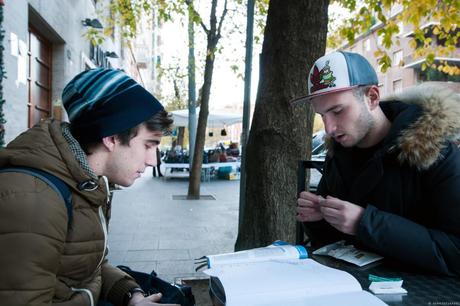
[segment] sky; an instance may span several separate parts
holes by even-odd
[[[244,94],[244,80],[231,70],[231,65],[239,64],[239,73],[244,74],[245,43],[246,17],[241,14],[228,15],[226,20],[227,29],[230,28],[242,33],[236,33],[222,37],[219,44],[222,48],[222,53],[216,55],[210,101],[210,110],[221,110],[230,105],[238,106],[242,109]],[[161,62],[163,67],[175,67],[179,66],[183,67],[183,73],[185,76],[188,56],[188,37],[186,20],[183,21],[177,20],[163,24],[161,32],[162,44],[161,49],[163,53],[161,57]],[[202,84],[202,73],[204,66],[205,35],[202,27],[195,26],[195,40],[196,44],[195,51],[196,61],[202,63],[197,66],[196,80],[197,88],[197,93]],[[251,104],[254,105],[257,91],[259,64],[259,55],[261,51],[262,39],[259,44],[254,43],[252,72],[251,97]],[[162,90],[164,96],[172,96],[173,92],[173,84],[171,79],[163,78]],[[333,14],[336,19],[347,15],[346,12],[337,5],[330,5],[329,10],[329,15]],[[205,23],[208,24],[207,19],[209,19],[209,9],[203,8],[199,11]],[[181,80],[185,91],[187,87],[187,79],[186,77]],[[254,28],[255,33],[260,30]]]

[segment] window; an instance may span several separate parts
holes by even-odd
[[[402,64],[403,58],[403,52],[404,51],[400,50],[393,53],[393,61],[392,59],[393,66],[398,66]]]
[[[365,40],[364,43],[364,48],[366,52],[369,52],[371,49],[371,43],[369,38]]]
[[[379,47],[383,47],[383,37],[382,35],[378,35],[377,33],[377,46]]]
[[[381,97],[382,96],[386,94],[385,92],[385,88],[384,83],[379,83],[378,86],[380,93]]]
[[[402,83],[402,79],[397,80],[393,81],[393,93],[397,93],[401,92],[403,88],[402,85],[403,85]]]
[[[399,30],[397,34],[397,36],[401,36],[404,32],[404,25],[402,21],[401,21],[397,23]]]
[[[392,17],[398,14],[403,11],[403,7],[402,4],[396,3],[391,6],[390,13],[390,17]]]

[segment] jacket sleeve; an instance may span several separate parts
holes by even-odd
[[[133,278],[124,272],[108,263],[106,258],[102,266],[102,278],[103,282],[101,294],[102,298],[110,302],[116,306],[122,306],[125,295],[129,290],[133,288],[140,287]]]
[[[423,173],[423,187],[430,191],[424,193],[428,196],[431,211],[429,216],[425,216],[424,225],[415,222],[397,215],[382,211],[371,205],[367,207],[358,228],[357,238],[367,245],[385,256],[396,258],[400,261],[439,273],[460,275],[460,224],[458,220],[460,220],[460,151],[451,143],[443,153],[444,158],[436,163],[428,170]]]
[[[2,182],[0,196],[0,300],[2,305],[51,305],[54,294],[58,266],[65,241],[67,229],[67,212],[60,196],[45,183],[38,179],[24,174],[16,173],[0,174]]]

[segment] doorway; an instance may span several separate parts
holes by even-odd
[[[52,75],[51,69],[52,67],[52,46],[51,42],[38,33],[33,27],[29,27],[28,54],[28,74],[27,78],[28,82],[28,126],[29,128],[38,123],[43,119],[51,117],[52,113],[51,93]]]

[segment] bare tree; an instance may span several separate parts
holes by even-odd
[[[295,238],[295,217],[297,173],[298,160],[308,158],[311,147],[311,135],[313,123],[313,114],[309,104],[292,105],[290,101],[295,98],[306,94],[308,70],[316,59],[325,53],[328,16],[327,12],[329,0],[302,0],[294,1],[270,0],[260,65],[260,78],[255,110],[247,146],[245,207],[240,210],[240,227],[235,249],[240,250],[266,245],[277,239],[294,242]]]
[[[222,26],[227,13],[227,0],[224,1],[224,5],[219,20],[217,18],[217,8],[218,0],[212,0],[211,7],[209,29],[200,18],[200,23],[207,37],[207,49],[205,62],[204,79],[202,88],[200,108],[195,145],[192,165],[189,182],[189,186],[187,198],[190,199],[200,199],[200,183],[202,163],[202,158],[204,150],[206,131],[207,122],[209,111],[210,88],[211,88],[214,65],[216,47],[221,37]],[[186,1],[186,2],[193,10],[193,5],[191,1]]]

